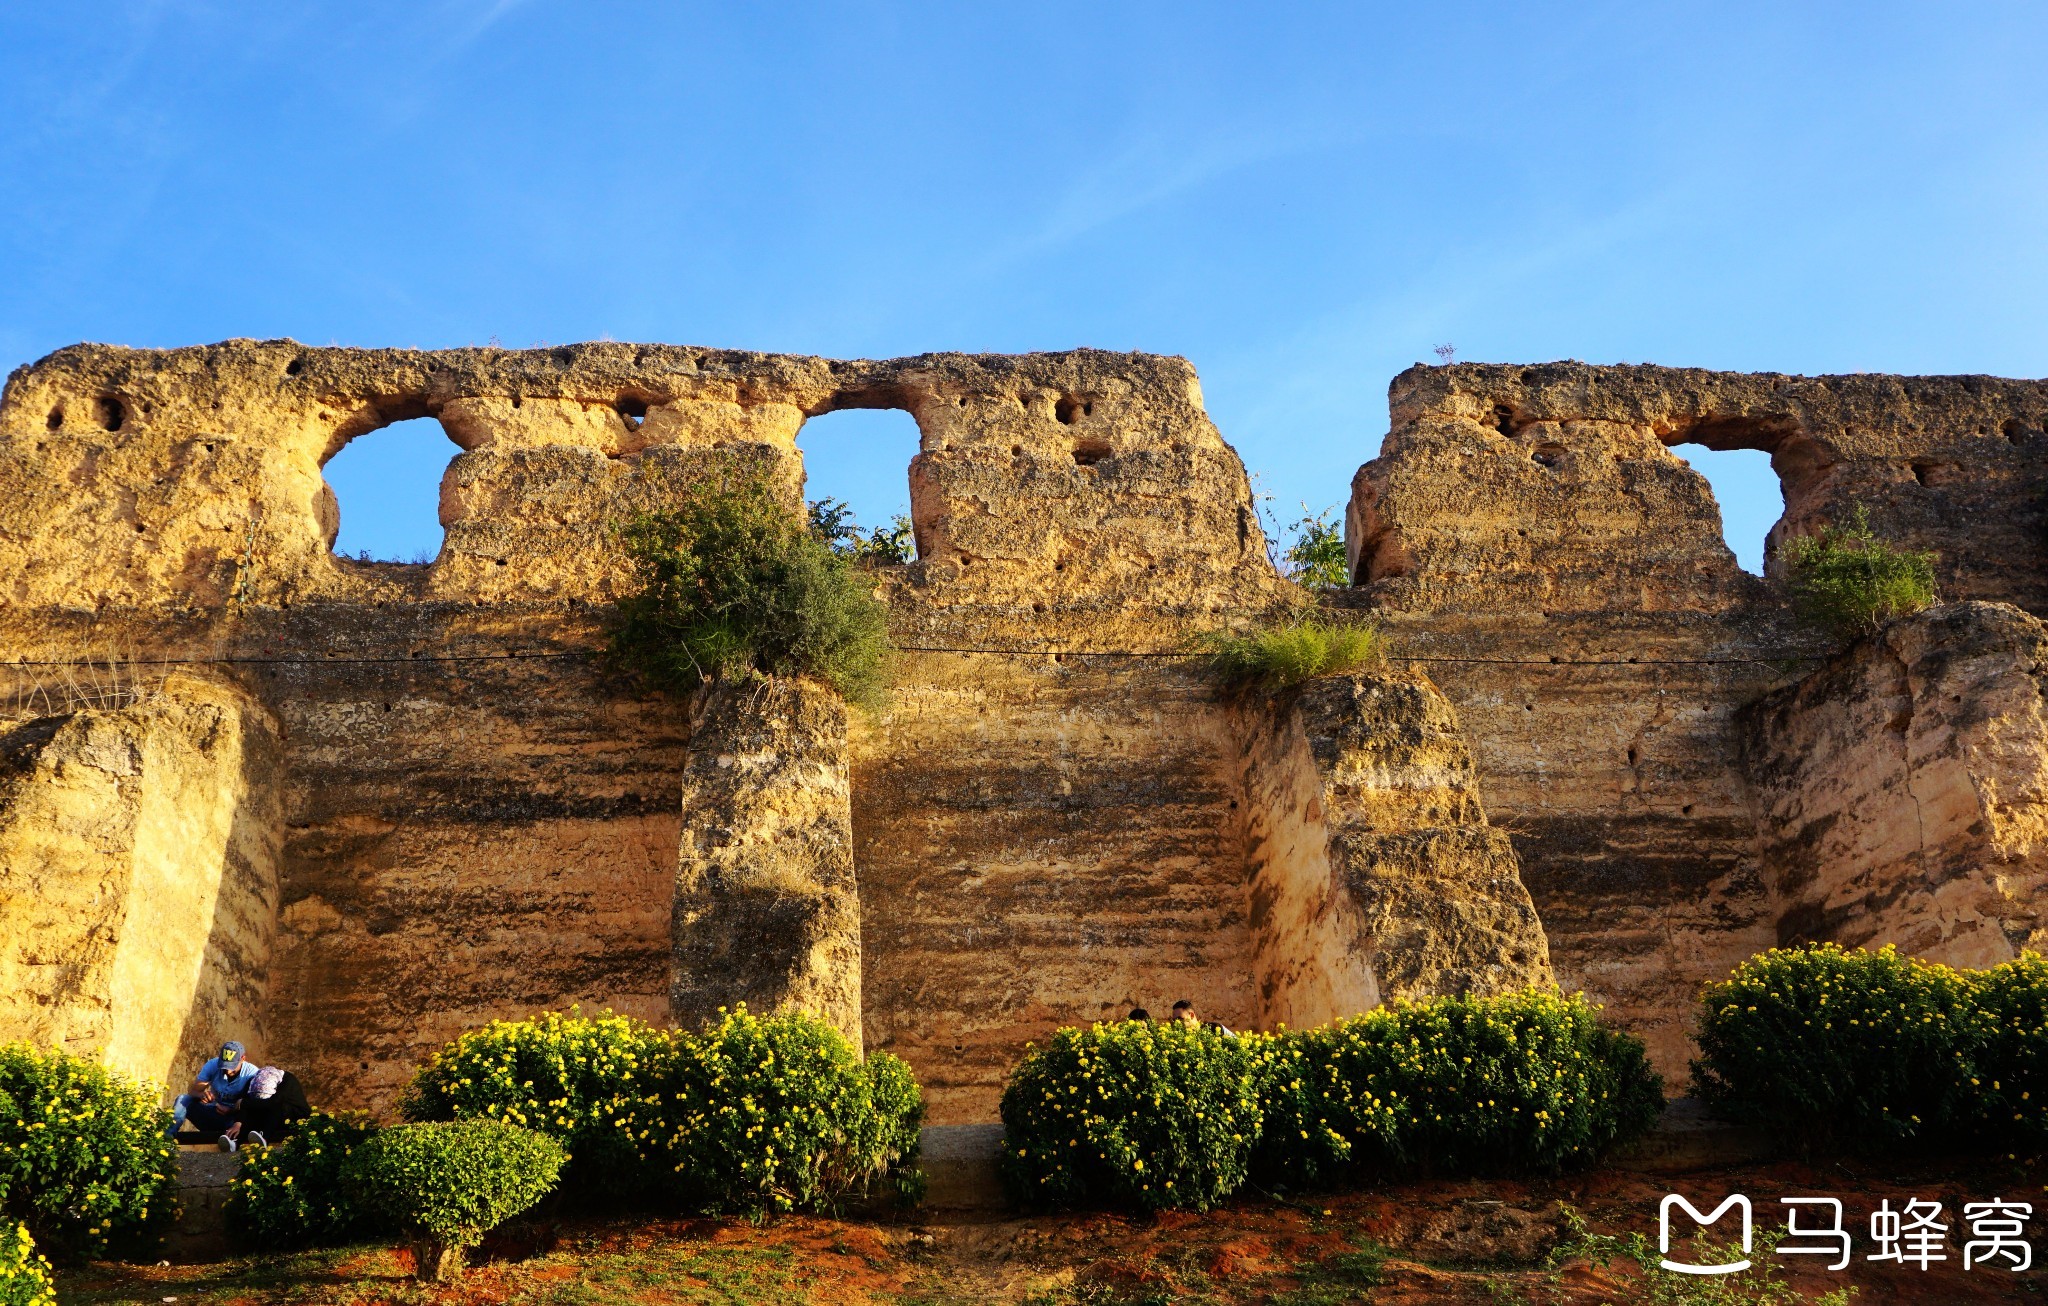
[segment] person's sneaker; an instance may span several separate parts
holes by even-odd
[[[267,1139],[261,1131],[251,1130],[249,1133],[249,1140],[257,1145],[267,1147],[268,1143]]]
[[[237,1140],[223,1135],[219,1140],[219,1147],[222,1152],[235,1153],[238,1148]]]

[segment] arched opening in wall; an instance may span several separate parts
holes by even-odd
[[[870,560],[883,564],[912,561],[917,554],[910,529],[909,465],[921,448],[919,428],[910,413],[897,409],[841,409],[805,420],[796,437],[805,466],[805,500],[813,506],[814,518],[834,519],[842,546],[869,549]]]
[[[1671,446],[1672,451],[1708,480],[1719,508],[1724,538],[1742,569],[1756,575],[1763,575],[1765,544],[1769,532],[1784,513],[1783,485],[1772,465],[1771,455],[1760,449],[1713,449],[1698,443],[1683,443]]]
[[[340,522],[333,544],[335,555],[352,561],[424,564],[435,561],[444,539],[439,510],[442,479],[450,460],[460,452],[436,418],[426,417],[395,422],[353,438],[322,467]]]

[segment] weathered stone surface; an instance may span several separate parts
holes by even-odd
[[[1957,965],[1983,967],[2010,960],[2021,948],[2048,949],[2048,706],[2043,697],[2044,667],[2048,667],[2048,625],[2005,604],[1963,603],[1895,621],[1804,679],[1761,700],[1744,713],[1746,756],[1758,799],[1763,862],[1783,942],[1830,940],[1857,947],[1895,944],[1907,952]]]
[[[277,912],[280,829],[276,726],[264,710],[229,686],[179,675],[123,694],[127,705],[85,707],[0,730],[0,1030],[47,1044],[100,1053],[109,1066],[168,1085],[199,1063],[223,1027],[241,1030],[258,1054],[265,1048],[265,985]]]
[[[1304,1027],[1358,1013],[1387,999],[1492,993],[1551,981],[1547,944],[1506,835],[1487,826],[1471,762],[1449,704],[1426,678],[1412,672],[1364,672],[1316,680],[1274,702],[1249,702],[1239,707],[1253,934],[1262,1023]]]
[[[671,1016],[692,1027],[715,1020],[718,1008],[744,1002],[759,1014],[791,1008],[826,1016],[859,1046],[862,1034],[860,905],[855,877],[847,753],[847,707],[830,688],[808,680],[707,686],[694,704],[689,752],[682,779],[682,845],[673,902]]]

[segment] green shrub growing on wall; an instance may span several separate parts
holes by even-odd
[[[26,1225],[0,1220],[0,1306],[55,1306],[56,1299],[51,1281],[49,1262],[36,1251],[34,1241]]]
[[[1225,692],[1275,691],[1295,686],[1315,677],[1348,671],[1380,661],[1384,654],[1382,637],[1376,627],[1329,620],[1312,614],[1302,614],[1282,624],[1243,634],[1213,633],[1199,637],[1195,645],[1210,676]]]
[[[550,1012],[528,1020],[500,1021],[466,1033],[440,1050],[415,1076],[400,1106],[405,1119],[419,1121],[489,1118],[535,1129],[562,1141],[572,1159],[562,1185],[578,1201],[605,1198],[627,1201],[644,1196],[659,1177],[645,1164],[626,1117],[673,1051],[672,1032],[608,1013],[595,1017]]]
[[[176,1213],[176,1147],[165,1135],[171,1117],[157,1105],[157,1091],[110,1072],[96,1062],[56,1050],[44,1051],[25,1043],[0,1044],[0,1214],[27,1225],[37,1244],[61,1262],[150,1252]]]
[[[287,1141],[277,1145],[245,1148],[225,1206],[225,1221],[231,1236],[251,1249],[278,1250],[337,1245],[376,1234],[387,1226],[376,1211],[359,1207],[343,1181],[352,1153],[378,1129],[362,1114],[333,1115],[318,1111],[298,1124]]]
[[[1213,1207],[1245,1182],[1262,1123],[1253,1041],[1146,1021],[1126,1021],[1057,1030],[1043,1046],[1032,1045],[1011,1077],[1000,1103],[1006,1136],[999,1164],[1005,1188],[1019,1204],[1048,1207],[1115,1205],[1144,1209]]]
[[[1935,602],[1934,569],[1935,553],[1904,550],[1879,537],[1870,526],[1866,509],[1859,505],[1847,523],[1829,525],[1812,535],[1799,537],[1788,543],[1788,578],[1794,605],[1808,623],[1844,640],[1869,633],[1891,618],[1920,611]]]
[[[1540,1174],[1591,1163],[1610,1148],[1649,1129],[1663,1108],[1661,1079],[1650,1069],[1641,1041],[1606,1027],[1582,997],[1531,989],[1490,998],[1446,998],[1381,1008],[1333,1025],[1266,1036],[1262,1057],[1267,1124],[1257,1157],[1259,1171],[1277,1182],[1323,1183],[1342,1176]]]
[[[1838,1145],[1880,1149],[1908,1140],[1951,1140],[1971,1134],[1980,1111],[1977,1061],[1984,1039],[1970,979],[1961,971],[1898,954],[1892,947],[1869,952],[1826,945],[1767,951],[1738,966],[1728,980],[1709,987],[1703,995],[1693,1073],[1696,1094],[1723,1118],[1764,1128],[1824,1149]]]
[[[895,514],[888,526],[877,526],[864,534],[856,523],[851,507],[840,501],[828,498],[812,501],[808,504],[810,529],[815,536],[859,566],[867,568],[904,565],[915,559],[914,529],[911,520],[906,514]]]
[[[465,1250],[478,1244],[483,1233],[532,1206],[553,1188],[566,1157],[559,1142],[538,1132],[492,1119],[398,1125],[366,1140],[352,1152],[345,1174],[346,1185],[359,1208],[381,1212],[411,1237],[420,1278],[444,1278],[460,1270]]]
[[[677,1035],[673,1053],[639,1100],[628,1104],[627,1123],[677,1201],[704,1212],[813,1209],[863,1188],[915,1152],[924,1103],[907,1065],[887,1053],[874,1053],[863,1064],[844,1035],[825,1021],[798,1011],[757,1018],[741,1006],[701,1033]]]
[[[730,466],[682,489],[674,506],[634,516],[617,532],[631,573],[631,591],[619,602],[611,646],[614,660],[663,688],[686,694],[709,680],[764,675],[817,677],[854,703],[876,704],[885,692],[886,608],[873,594],[873,580],[786,506],[764,474]]]
[[[1330,508],[1319,514],[1310,515],[1304,502],[1302,517],[1288,528],[1294,538],[1280,555],[1285,574],[1296,583],[1311,589],[1332,589],[1348,587],[1352,581],[1342,530],[1330,520],[1336,509]]]

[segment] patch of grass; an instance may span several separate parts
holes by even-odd
[[[1335,1306],[1360,1301],[1364,1291],[1384,1282],[1384,1264],[1390,1254],[1387,1248],[1367,1240],[1355,1250],[1336,1254],[1321,1261],[1304,1265],[1298,1273],[1299,1287],[1272,1298],[1276,1306]]]
[[[1227,692],[1271,691],[1293,687],[1315,677],[1348,671],[1384,660],[1384,639],[1377,626],[1339,622],[1308,613],[1286,623],[1244,634],[1217,632],[1199,637],[1195,645],[1210,676]]]
[[[1846,641],[1868,633],[1890,619],[1925,609],[1936,601],[1934,567],[1937,554],[1903,549],[1878,536],[1869,523],[1867,510],[1859,504],[1847,522],[1828,525],[1815,534],[1794,539],[1788,546],[1789,589],[1796,609],[1805,623]]]
[[[1631,1302],[1653,1306],[1846,1306],[1856,1290],[1852,1288],[1835,1289],[1814,1298],[1787,1283],[1774,1254],[1786,1231],[1759,1228],[1754,1232],[1752,1249],[1746,1253],[1738,1243],[1717,1244],[1701,1229],[1680,1257],[1695,1265],[1728,1264],[1748,1257],[1753,1263],[1750,1270],[1725,1276],[1693,1276],[1663,1270],[1659,1251],[1647,1236],[1639,1232],[1623,1237],[1593,1233],[1580,1213],[1568,1206],[1561,1207],[1568,1235],[1549,1257],[1553,1270],[1577,1259],[1604,1265],[1619,1261],[1634,1262],[1642,1278],[1631,1286]]]

